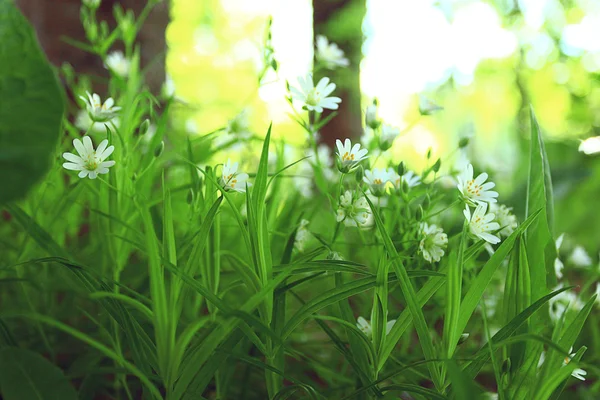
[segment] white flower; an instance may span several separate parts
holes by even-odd
[[[167,74],[165,81],[162,88],[163,93],[168,97],[173,97],[175,96],[176,88],[175,83],[171,76]]]
[[[117,75],[121,77],[126,77],[129,75],[131,62],[124,55],[121,51],[113,51],[107,55],[105,62],[105,67],[111,70]]]
[[[407,171],[401,178],[403,182],[406,182],[409,188],[412,188],[418,186],[421,182],[420,177],[417,175],[412,171]]]
[[[247,182],[248,174],[238,172],[238,162],[231,164],[231,161],[228,159],[227,163],[223,165],[222,172],[222,176],[219,183],[225,191],[233,190],[237,192],[246,192],[246,185],[250,186],[251,184]]]
[[[569,258],[569,262],[578,267],[588,267],[593,263],[591,258],[583,247],[578,245],[574,249]]]
[[[458,183],[458,188],[466,202],[471,203],[472,205],[484,203],[492,203],[498,201],[494,198],[498,197],[498,193],[490,190],[496,185],[492,182],[483,183],[489,178],[487,173],[481,173],[477,178],[473,179],[473,168],[470,163],[464,171],[457,177]]]
[[[294,245],[294,248],[300,252],[303,252],[307,241],[310,239],[310,233],[307,228],[309,221],[305,219],[302,219],[296,233]]]
[[[372,328],[371,323],[361,316],[359,316],[357,320],[357,324],[356,325],[367,337],[371,337],[372,335]],[[395,319],[387,322],[386,327],[386,335],[388,335],[393,327],[396,321]]]
[[[558,321],[567,310],[572,310],[579,311],[583,307],[583,303],[579,299],[576,294],[569,290],[560,293],[549,300],[549,312],[550,316],[553,321]],[[561,284],[554,288],[553,291],[555,291],[562,288],[564,286]]]
[[[103,105],[100,96],[94,93],[93,95],[86,91],[87,96],[87,100],[84,96],[79,96],[85,103],[87,111],[91,119],[95,122],[107,122],[113,119],[122,108],[114,106],[114,101],[112,98],[108,98]]]
[[[564,265],[562,261],[561,261],[559,257],[560,253],[560,248],[562,244],[564,238],[564,234],[563,232],[556,240],[555,244],[557,256],[555,259],[554,264],[555,274],[558,279],[562,279],[563,275],[562,271],[564,267]]]
[[[349,61],[344,56],[344,52],[339,48],[337,44],[333,43],[329,43],[328,39],[324,36],[318,35],[316,39],[316,59],[323,64],[325,68],[329,69],[333,69],[337,67],[345,67],[349,65]]]
[[[423,115],[430,115],[438,111],[443,110],[443,107],[439,106],[429,99],[422,95],[419,95],[419,112]]]
[[[336,86],[334,83],[328,83],[330,82],[329,78],[325,77],[320,80],[316,87],[314,85],[312,75],[309,74],[305,77],[299,77],[298,81],[300,85],[300,90],[294,87],[290,87],[292,97],[302,102],[307,110],[321,113],[325,109],[338,109],[338,105],[341,101],[341,99],[337,97],[326,97],[335,90]]]
[[[407,186],[410,189],[417,186],[421,183],[420,177],[412,171],[408,171],[403,175],[401,176],[393,170],[389,169],[391,175],[391,180],[397,190],[402,190],[402,185],[405,181]]]
[[[365,170],[365,175],[362,180],[369,185],[370,190],[374,196],[379,197],[385,193],[385,189],[387,182],[391,181],[391,177],[388,170],[380,169],[376,168],[372,170]]]
[[[380,149],[384,151],[389,149],[392,145],[394,141],[400,134],[400,129],[386,124],[385,123],[382,127],[381,133],[379,141],[379,145]]]
[[[499,224],[502,229],[497,233],[501,236],[507,237],[511,235],[517,227],[518,225],[516,216],[511,213],[512,208],[507,207],[504,205],[499,205],[496,203],[490,203],[490,212],[495,213],[495,219]]]
[[[592,155],[598,153],[600,153],[600,136],[594,136],[596,137],[591,137],[581,142],[579,148],[578,147],[579,152],[582,152],[587,155]]]
[[[107,174],[111,166],[115,165],[115,161],[104,161],[114,152],[114,146],[108,146],[108,140],[104,140],[99,144],[98,148],[94,151],[93,143],[89,136],[84,136],[82,140],[78,139],[73,139],[73,144],[79,155],[66,152],[62,155],[68,162],[63,163],[63,167],[68,170],[80,171],[78,175],[81,179],[87,176],[91,179],[95,179],[98,174]]]
[[[83,132],[90,132],[102,134],[107,134],[106,126],[109,125],[107,122],[103,123],[94,123],[88,114],[87,110],[79,110],[77,113],[74,124],[79,129]],[[120,121],[117,116],[110,121],[110,125],[114,125],[116,128],[120,128]]]
[[[426,223],[421,223],[420,230],[422,238],[419,245],[419,250],[422,254],[424,259],[429,262],[439,262],[442,256],[445,254],[444,250],[447,246],[448,240],[447,236],[442,229],[433,224],[429,225]]]
[[[363,196],[354,199],[353,193],[347,190],[340,198],[339,209],[338,207],[336,218],[338,222],[344,222],[346,226],[365,226],[369,221],[369,217],[371,213],[371,210],[367,201]]]
[[[473,235],[486,241],[492,244],[500,243],[500,239],[488,232],[491,232],[500,229],[500,224],[493,222],[495,215],[492,213],[486,213],[487,209],[487,204],[483,203],[478,205],[472,215],[468,204],[463,212],[463,213],[469,224],[470,231]]]
[[[340,164],[339,168],[341,172],[346,173],[350,171],[357,166],[359,162],[366,158],[366,154],[368,153],[368,149],[361,149],[360,143],[356,143],[353,147],[350,139],[345,139],[344,145],[338,138],[336,141],[337,153]]]
[[[372,129],[377,129],[381,124],[381,120],[379,119],[378,112],[378,105],[376,101],[373,101],[373,103],[369,105],[366,109],[365,116],[365,124]]]
[[[585,375],[587,375],[586,371],[580,368],[577,368],[572,371],[571,376],[572,376],[582,381],[585,381]],[[564,358],[562,366],[566,366],[571,360],[575,355],[575,353],[571,353],[573,349],[572,345],[569,351],[570,355]]]

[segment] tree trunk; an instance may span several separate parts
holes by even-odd
[[[353,138],[359,138],[362,134],[362,118],[360,80],[360,63],[362,59],[362,48],[363,40],[362,25],[366,11],[365,0],[313,0],[314,36],[323,35],[333,42],[337,43],[345,53],[350,62],[350,66],[332,71],[321,71],[315,78],[316,83],[322,76],[328,76],[338,86],[334,94],[342,99],[338,114],[321,132],[321,141],[332,147],[336,139]]]
[[[74,47],[64,42],[61,37],[69,37],[79,41],[86,42],[84,31],[80,21],[80,14],[81,0],[16,0],[17,5],[31,22],[36,30],[39,40],[51,63],[58,66],[65,62],[71,64],[76,72],[90,74],[103,77],[108,77],[108,72],[103,66],[103,62],[96,56]],[[165,32],[169,19],[169,10],[167,2],[162,2],[156,6],[150,14],[138,36],[137,42],[141,48],[141,57],[142,67],[149,65],[146,80],[151,89],[155,93],[159,91],[165,79],[165,57],[166,45]],[[116,26],[112,11],[115,4],[121,4],[124,9],[132,9],[136,15],[140,13],[146,2],[141,0],[103,0],[97,14],[99,20],[106,20],[112,29]]]

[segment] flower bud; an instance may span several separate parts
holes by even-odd
[[[161,141],[159,145],[157,146],[156,147],[154,151],[154,155],[157,159],[163,153],[165,145],[164,146],[164,141]]]
[[[426,157],[428,159],[432,158],[431,157],[432,152],[432,148],[430,147],[427,152]]]
[[[343,260],[339,252],[330,251],[326,258],[328,260]]]
[[[469,338],[470,334],[468,333],[462,333],[460,337],[458,343],[458,345],[460,345],[464,343]]]
[[[415,216],[415,217],[417,221],[421,221],[423,218],[423,209],[421,205],[419,205],[416,211]]]
[[[188,205],[190,205],[194,203],[194,199],[195,195],[194,196],[194,191],[195,190],[191,189],[188,191],[187,200],[186,198]]]
[[[138,132],[139,135],[143,135],[147,133],[150,126],[150,122],[149,119],[145,119],[140,126]]]
[[[405,194],[407,194],[409,192],[410,188],[407,181],[404,179],[402,179],[401,188],[402,192]]]
[[[463,148],[467,146],[469,143],[469,137],[464,137],[460,139],[458,144],[459,148]]]
[[[355,173],[355,178],[358,183],[361,183],[364,177],[364,167],[363,169],[362,165],[359,165],[356,170]]]
[[[441,160],[439,157],[438,159],[434,165],[433,165],[432,169],[435,173],[439,172],[441,165]]]
[[[506,374],[510,372],[511,366],[511,360],[510,358],[506,358],[502,364],[501,369],[502,374]]]
[[[378,116],[378,103],[377,99],[374,99],[372,104],[367,107],[365,115],[365,124],[372,129],[377,129],[381,125],[381,121]]]
[[[431,200],[429,194],[427,194],[424,199],[422,205],[424,210],[430,209],[429,208],[431,204]]]
[[[406,170],[404,162],[402,162],[404,161],[400,162],[397,168],[397,172],[399,176],[403,176],[406,172]]]

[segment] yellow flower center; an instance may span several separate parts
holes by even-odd
[[[466,189],[467,193],[471,194],[469,195],[479,196],[481,192],[483,186],[475,184],[474,180],[470,180],[467,182]]]
[[[348,152],[346,152],[342,157],[342,161],[354,161],[355,159],[355,154],[352,154]]]
[[[377,178],[376,177],[373,181],[374,184],[379,185],[383,183],[381,179]]]
[[[98,167],[98,161],[95,156],[95,152],[94,154],[89,155],[87,159],[85,160],[84,165],[85,169],[89,171],[95,171]]]

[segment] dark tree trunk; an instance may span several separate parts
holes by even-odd
[[[325,35],[331,41],[336,42],[345,53],[350,62],[350,66],[332,71],[320,71],[316,77],[315,82],[323,76],[328,76],[338,87],[333,94],[343,99],[337,115],[321,132],[322,141],[332,147],[336,139],[357,138],[362,135],[362,119],[360,81],[360,64],[362,57],[362,50],[363,38],[362,25],[366,10],[365,0],[313,0],[314,20],[314,35]]]
[[[49,59],[53,64],[58,66],[65,62],[70,63],[77,73],[86,73],[104,77],[108,77],[108,72],[104,69],[102,61],[96,56],[76,48],[64,42],[61,37],[69,37],[79,41],[86,42],[84,31],[80,21],[80,14],[81,0],[16,0],[17,5],[31,22],[36,30],[39,40]],[[149,69],[146,76],[148,85],[155,93],[159,90],[165,79],[165,53],[166,47],[165,32],[169,19],[168,1],[157,5],[147,19],[138,37],[137,43],[141,46],[141,53],[142,67],[149,64]],[[97,13],[98,19],[107,21],[112,29],[116,26],[112,11],[115,4],[120,4],[125,9],[132,9],[137,16],[147,2],[140,0],[103,0]]]

